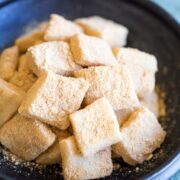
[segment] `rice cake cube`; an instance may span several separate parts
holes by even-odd
[[[155,56],[141,51],[136,49],[130,48],[121,48],[115,50],[116,52],[116,56],[119,63],[123,64],[128,67],[129,71],[130,71],[135,89],[137,94],[139,98],[144,98],[147,96],[154,90],[155,86],[155,74],[158,68],[157,65],[157,61]]]
[[[141,99],[140,101],[141,105],[147,108],[154,113],[156,117],[159,117],[159,99],[157,93],[154,91],[151,93],[146,97],[144,98],[146,99]]]
[[[75,78],[65,77],[47,72],[44,72],[38,79],[31,88],[28,92],[26,97],[22,103],[19,109],[19,113],[25,116],[32,118],[38,119],[45,123],[49,124],[63,130],[67,128],[70,123],[68,119],[68,115],[73,112],[79,109],[82,101],[89,86],[88,82],[87,82],[82,78]]]
[[[109,147],[93,155],[85,157],[82,156],[77,147],[76,144],[75,138],[72,136],[60,142],[60,148],[62,159],[63,176],[65,180],[76,179],[97,179],[103,177],[108,176],[112,173],[113,167],[112,161],[111,158],[111,151]]]
[[[114,56],[111,49],[107,43],[103,40],[99,38],[85,35],[81,34],[75,34],[70,40],[70,45],[73,56],[76,63],[83,66],[87,66],[106,65],[110,65],[117,64],[117,61]]]
[[[40,154],[53,144],[56,138],[55,134],[45,125],[37,120],[26,118],[18,114],[16,114],[13,118],[4,125],[0,130],[0,142],[14,154],[18,156],[18,157],[28,161],[33,160]]]
[[[68,20],[61,16],[56,14],[52,14],[49,21],[48,26],[45,33],[44,38],[46,41],[63,40],[67,40],[72,36],[75,34],[82,33],[83,33],[83,31],[81,27],[69,20]]]
[[[37,45],[34,46],[28,49],[27,57],[28,57],[29,62],[29,66],[32,71],[38,76],[44,71],[51,71],[51,72],[64,75],[68,75],[75,70],[77,70],[81,68],[79,65],[75,64],[74,60],[73,62],[73,57],[69,47],[68,43],[64,42],[52,41],[54,42],[48,42]]]
[[[139,105],[139,102],[132,83],[132,78],[131,80],[130,74],[127,68],[121,65],[119,66],[109,66],[89,67],[88,69],[84,69],[74,72],[74,76],[77,77],[82,77],[89,82],[90,86],[88,92],[86,93],[85,100],[84,99],[85,104],[89,104],[96,100],[97,99],[102,97],[106,97],[109,101],[113,107],[114,110],[129,109],[131,109]]]
[[[17,46],[13,46],[13,47],[8,48],[3,51],[0,58],[0,77],[3,79],[8,81],[13,75],[16,69],[18,63],[18,59],[19,53]]]
[[[19,106],[20,106],[21,102],[23,99],[25,95],[25,92],[0,78],[0,127],[7,121],[10,119],[13,114],[17,111]]]
[[[93,154],[113,144],[117,143],[120,139],[120,134],[118,122],[115,114],[112,108],[112,107],[106,98],[100,98],[91,104],[82,109],[71,114],[70,117],[71,124],[73,128],[74,135],[77,141],[78,146],[83,156],[88,156]]]
[[[76,19],[75,22],[83,28],[85,33],[89,35],[96,36],[101,38],[105,40],[113,47],[120,47],[126,45],[128,33],[128,29],[126,27],[111,20],[106,19],[98,16],[90,16],[92,17],[82,18]]]
[[[145,108],[140,108],[133,112],[129,118],[123,125],[121,128],[121,133],[122,137],[119,143],[113,145],[113,151],[117,154],[122,157],[125,162],[131,165],[134,165],[143,163],[143,161],[147,160],[154,150],[160,147],[165,138],[166,133],[165,132],[162,128],[154,114],[147,109]]]
[[[36,160],[37,163],[41,164],[45,164],[47,165],[59,163],[61,162],[61,155],[59,146],[59,142],[66,138],[70,136],[70,133],[66,131],[57,130],[53,131],[56,135],[57,136],[56,140],[52,146],[39,156]]]
[[[29,32],[23,35],[16,39],[15,43],[18,47],[20,51],[20,52],[24,52],[30,47],[36,44],[38,40],[39,41],[43,41],[44,34],[45,30],[47,27],[47,22],[42,22],[44,23],[40,23],[37,27],[33,29]]]

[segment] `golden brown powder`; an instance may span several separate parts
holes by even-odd
[[[166,116],[166,112],[165,97],[166,96],[165,92],[162,91],[158,85],[157,85],[155,89],[156,92],[158,96],[159,106],[159,116],[161,117]]]

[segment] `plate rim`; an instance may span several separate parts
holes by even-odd
[[[154,2],[149,0],[150,1],[138,0],[117,0],[119,1],[123,1],[127,3],[132,4],[141,8],[142,9],[147,10],[150,14],[155,16],[157,18],[162,22],[168,26],[175,34],[179,39],[180,42],[180,23],[177,22],[175,18],[172,17],[169,13]],[[158,179],[163,176],[164,173],[168,171],[173,171],[172,169],[173,165],[178,163],[179,162],[180,162],[180,144],[178,144],[178,147],[176,151],[162,164],[158,167],[152,171],[141,177],[139,178],[142,179],[149,179],[149,180],[153,179]],[[13,0],[9,1],[9,0],[8,1],[2,4],[0,4],[0,10],[16,3],[20,3],[24,1],[22,0]],[[3,178],[10,179],[13,177],[9,177],[5,174],[0,173],[0,177]],[[169,178],[172,174],[168,176],[166,173],[166,178]],[[180,168],[180,163],[179,164],[177,168]],[[178,169],[177,170],[173,172],[176,173],[176,172]]]

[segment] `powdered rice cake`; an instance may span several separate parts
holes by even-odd
[[[50,147],[54,142],[56,137],[54,133],[44,124],[36,120],[26,118],[18,114],[17,114],[0,129],[0,142],[13,153],[18,156],[18,157],[28,161],[33,160],[40,154]]]
[[[19,113],[27,117],[34,118],[63,130],[67,128],[70,124],[68,118],[69,113],[71,113],[79,109],[81,105],[82,101],[89,86],[88,82],[81,78],[74,78],[66,77],[46,72],[35,82],[35,83],[28,92],[26,97],[22,103],[19,109]]]
[[[119,127],[116,116],[112,108],[112,107],[106,98],[100,98],[91,104],[85,107],[85,108],[75,112],[70,115],[70,120],[72,125],[75,138],[77,140],[77,144],[81,153],[85,156],[88,156],[93,154],[107,147],[120,141],[121,136],[120,134]]]
[[[128,70],[125,66],[119,65],[121,66],[109,66],[89,67],[88,69],[84,69],[74,72],[74,76],[77,77],[82,77],[88,81],[90,85],[88,92],[86,94],[85,99],[85,103],[88,104],[92,103],[92,102],[101,97],[106,97],[109,101],[113,107],[114,110],[127,109],[131,109],[139,105],[139,102],[134,89],[129,71]]]
[[[162,128],[155,116],[152,112],[145,108],[140,108],[135,111],[123,125],[120,130],[121,130],[121,133],[122,137],[119,143],[113,145],[113,151],[117,154],[122,157],[125,162],[131,165],[134,165],[143,163],[143,161],[147,160],[151,154],[155,149],[159,148],[163,141],[164,141],[166,133],[165,132]]]
[[[111,151],[109,147],[93,155],[85,157],[82,156],[78,149],[76,145],[75,138],[72,136],[60,142],[60,147],[62,159],[63,176],[66,180],[75,179],[95,179],[107,176],[111,174],[113,169],[113,166],[111,158]]]

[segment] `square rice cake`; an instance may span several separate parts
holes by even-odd
[[[82,68],[73,61],[73,57],[69,47],[68,43],[64,42],[52,41],[53,42],[48,42],[37,45],[34,46],[28,49],[27,57],[29,61],[29,66],[32,71],[38,76],[44,71],[51,71],[51,72],[64,75],[68,75],[75,70]]]
[[[143,161],[147,160],[154,150],[160,147],[165,138],[166,133],[165,132],[162,128],[154,114],[147,109],[145,108],[140,108],[135,111],[130,115],[129,119],[125,122],[121,128],[121,132],[122,136],[121,141],[113,146],[113,151],[117,154],[122,157],[125,162],[131,165],[134,165],[143,163]]]
[[[107,147],[120,141],[121,136],[120,134],[118,122],[115,114],[112,107],[106,98],[100,98],[91,104],[82,109],[71,114],[70,117],[71,125],[72,125],[75,138],[76,138],[79,149],[83,156],[88,156],[93,154]]]
[[[106,97],[109,101],[113,107],[114,110],[126,109],[130,109],[134,107],[139,105],[139,102],[136,94],[135,91],[130,74],[128,70],[125,66],[120,65],[118,66],[109,66],[89,67],[88,69],[84,69],[74,72],[74,76],[77,77],[82,77],[88,81],[90,85],[88,92],[86,93],[85,100],[84,99],[85,104],[89,104],[101,97]]]
[[[137,94],[139,98],[144,98],[154,90],[155,86],[155,72],[156,74],[158,68],[157,65],[157,61],[155,56],[141,51],[136,49],[130,48],[119,48],[121,49],[116,48],[114,51],[118,61],[120,61],[118,62],[127,66],[131,74],[134,86]]]
[[[70,40],[70,45],[73,56],[76,63],[83,66],[87,66],[104,65],[110,65],[117,64],[117,61],[113,54],[113,53],[110,47],[107,43],[107,42],[99,38],[85,35],[81,34],[75,34]]]
[[[112,173],[113,167],[113,166],[111,158],[111,151],[109,147],[101,151],[100,151],[93,155],[87,157],[83,157],[77,148],[75,138],[72,136],[60,142],[60,148],[62,159],[62,163],[63,173],[64,179],[68,180],[73,179],[95,179],[103,177],[108,176]]]
[[[83,28],[85,33],[89,35],[96,36],[101,38],[105,40],[113,47],[120,47],[126,45],[128,33],[128,29],[126,27],[111,20],[106,19],[98,16],[90,16],[92,17],[82,18],[76,19],[75,22]]]
[[[7,82],[0,78],[0,126],[1,126],[12,117],[12,116],[18,109],[26,93],[17,87]]]
[[[83,31],[81,27],[69,20],[68,20],[61,16],[56,14],[52,14],[48,23],[48,26],[45,33],[44,38],[46,41],[63,40],[69,40],[69,38],[75,34],[82,33],[83,33]]]
[[[18,63],[19,51],[17,47],[18,46],[14,46],[3,50],[2,54],[1,52],[0,63],[0,77],[3,79],[8,81],[13,75],[16,69]]]
[[[0,129],[0,142],[14,154],[18,156],[18,157],[28,161],[33,160],[40,154],[50,147],[54,142],[56,138],[55,134],[44,124],[39,121],[27,118],[24,117],[18,114],[17,114]]]
[[[81,78],[74,78],[66,77],[46,72],[45,71],[38,79],[28,92],[26,97],[23,101],[19,109],[19,113],[25,116],[32,118],[38,119],[45,123],[49,124],[63,130],[67,128],[70,123],[68,119],[68,115],[73,112],[79,109],[80,107],[86,92],[89,86],[88,82]]]
[[[56,135],[57,136],[56,140],[53,145],[39,156],[38,157],[36,160],[37,163],[40,164],[44,164],[48,165],[53,164],[60,163],[62,158],[61,157],[60,149],[59,144],[59,142],[66,138],[70,136],[70,133],[67,131],[63,131],[56,129],[58,130],[54,130],[54,128],[52,129],[53,131]]]

